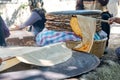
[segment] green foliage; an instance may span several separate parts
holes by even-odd
[[[108,65],[105,65],[96,69],[95,71],[91,72],[86,75],[83,75],[81,79],[80,78],[80,80],[84,79],[82,80],[120,80],[120,65],[117,63],[115,63],[111,61],[110,62],[109,60]]]
[[[29,6],[25,4],[23,4],[19,7],[22,9],[24,9]]]

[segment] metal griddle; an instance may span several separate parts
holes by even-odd
[[[68,78],[72,77],[77,76],[90,71],[96,68],[100,63],[100,62],[99,58],[92,54],[83,52],[79,52],[73,51],[73,53],[72,57],[65,62],[58,64],[54,66],[48,67],[44,67],[36,66],[36,69],[25,70],[23,71],[19,71],[4,73],[0,74],[0,79],[4,80],[8,79],[6,80],[38,80],[36,79],[41,80],[56,80]]]
[[[102,13],[102,11],[100,10],[69,10],[67,11],[61,11],[49,12],[48,14],[63,15],[98,15]]]

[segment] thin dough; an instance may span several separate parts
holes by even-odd
[[[95,31],[96,31],[96,19],[95,18],[87,17],[79,15],[77,15],[77,18],[76,16],[78,22],[77,23],[75,17],[71,19],[71,22],[70,23],[72,28],[75,33],[76,34],[81,37],[82,37],[82,39],[81,43],[74,47],[73,49],[79,51],[90,52],[91,49],[93,44]],[[80,26],[77,26],[78,25]]]

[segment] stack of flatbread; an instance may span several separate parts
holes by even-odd
[[[47,20],[45,24],[45,27],[50,30],[63,31],[72,31],[71,27],[70,26],[70,20],[72,16],[73,15],[59,15],[51,14],[47,14],[46,17]]]

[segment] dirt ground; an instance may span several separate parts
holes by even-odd
[[[120,47],[120,32],[117,32],[120,30],[119,26],[113,26],[111,29],[110,39],[109,40],[108,53],[103,56],[103,59],[107,59],[115,61],[119,60],[118,59],[115,53],[115,49],[119,47]]]

